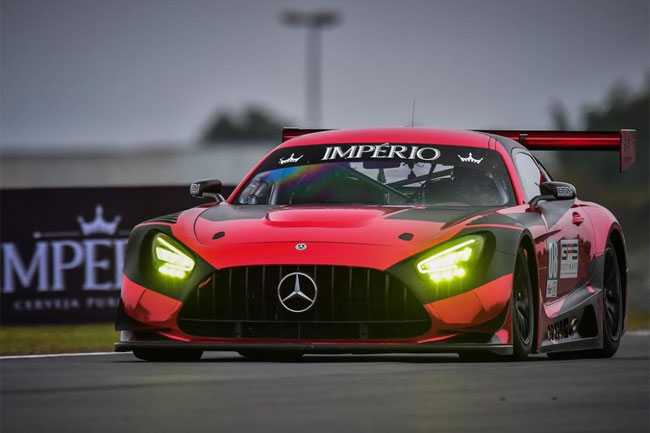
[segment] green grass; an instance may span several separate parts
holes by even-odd
[[[119,340],[119,333],[115,331],[113,323],[103,323],[99,324],[67,325],[6,326],[0,327],[0,355],[14,355],[60,353],[93,352],[113,351],[113,343]]]
[[[113,323],[103,323],[99,324],[69,325],[6,326],[0,327],[0,355],[14,355],[60,353],[93,352],[113,351],[113,343],[119,339],[119,334],[114,329]],[[633,312],[628,315],[628,330],[650,329],[650,314],[646,312]]]
[[[646,330],[650,329],[650,312],[630,312],[627,317],[627,329],[632,330]]]

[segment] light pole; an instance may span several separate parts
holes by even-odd
[[[305,12],[289,10],[282,13],[282,22],[289,26],[297,26],[306,28],[305,98],[306,120],[308,127],[319,127],[321,119],[321,37],[320,31],[324,28],[336,25],[340,20],[340,14],[335,11],[323,11]]]

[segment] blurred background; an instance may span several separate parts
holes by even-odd
[[[630,127],[638,130],[638,163],[622,175],[617,172],[618,156],[612,153],[538,154],[555,178],[576,184],[579,197],[606,205],[621,220],[630,253],[631,312],[647,323],[649,296],[649,161],[648,146],[650,78],[649,1],[550,0],[326,1],[111,0],[1,0],[0,181],[2,188],[3,314],[16,309],[16,295],[39,294],[40,299],[76,290],[66,276],[74,266],[106,270],[98,261],[76,261],[74,246],[58,261],[68,285],[42,281],[39,240],[45,235],[38,219],[28,227],[20,212],[57,214],[57,203],[69,209],[71,201],[82,206],[64,221],[47,227],[60,237],[80,213],[85,220],[108,221],[119,216],[119,225],[104,233],[117,246],[131,225],[154,214],[156,203],[142,204],[133,218],[109,204],[120,200],[101,196],[106,188],[180,186],[165,194],[185,194],[185,186],[197,178],[217,177],[230,186],[238,183],[256,161],[280,141],[281,126],[338,128],[406,125],[467,129],[539,129],[616,130]],[[59,202],[47,191],[83,187],[90,198]],[[186,206],[176,197],[167,203],[170,212]],[[7,281],[10,265],[18,283]],[[33,203],[53,203],[44,210]],[[16,199],[29,196],[31,206]],[[119,290],[119,281],[107,289]]]

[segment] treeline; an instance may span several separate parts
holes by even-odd
[[[552,108],[552,118],[556,129],[582,129],[592,131],[617,130],[624,128],[637,129],[637,157],[635,165],[621,175],[618,171],[618,155],[610,152],[562,152],[556,154],[553,174],[555,178],[572,183],[576,186],[579,197],[585,200],[597,202],[609,208],[621,222],[625,233],[632,264],[630,271],[633,278],[648,280],[648,257],[650,237],[649,229],[650,221],[650,155],[649,151],[650,93],[650,72],[646,77],[645,83],[639,88],[633,89],[622,83],[614,85],[600,103],[590,103],[582,108],[577,125],[571,124],[563,106],[558,104]]]

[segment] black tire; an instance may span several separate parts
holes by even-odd
[[[252,349],[250,350],[243,350],[237,351],[240,355],[250,360],[255,361],[278,362],[294,362],[300,360],[304,353],[295,351],[285,350],[258,350]]]
[[[513,352],[512,359],[516,361],[521,361],[526,359],[531,352],[533,345],[535,333],[535,320],[533,284],[531,278],[525,250],[521,246],[517,254],[513,279],[513,314],[512,323],[513,345]]]
[[[135,357],[141,360],[153,362],[192,362],[200,360],[203,352],[204,351],[192,349],[135,349],[133,353]]]
[[[623,295],[621,275],[619,264],[614,246],[609,240],[606,247],[603,280],[603,348],[599,349],[586,351],[585,355],[589,357],[598,358],[610,358],[617,352],[622,334],[624,316]]]

